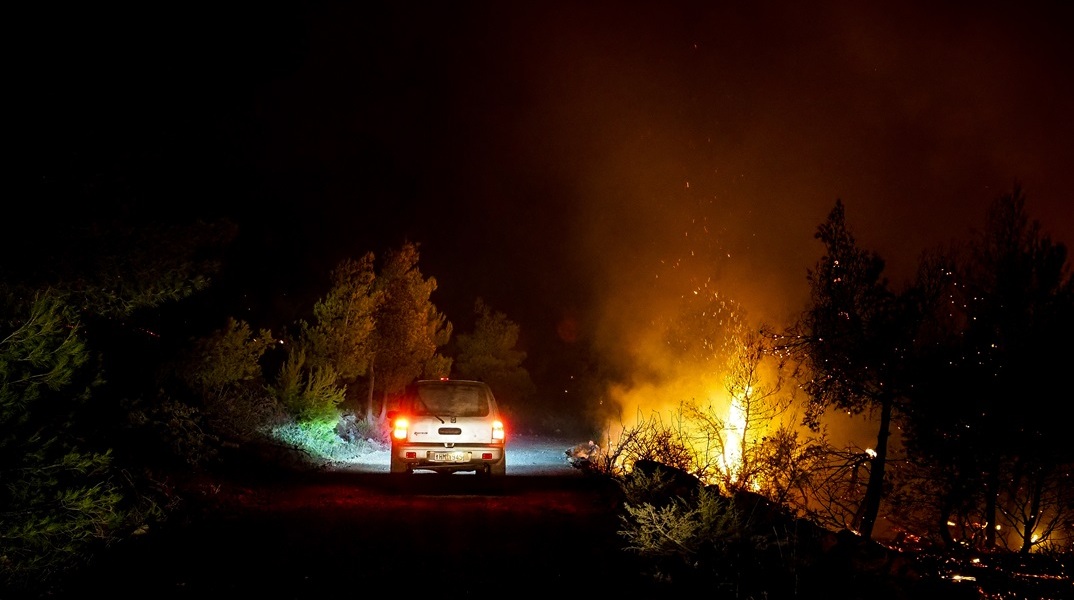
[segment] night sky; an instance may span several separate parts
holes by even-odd
[[[781,322],[801,309],[808,296],[806,272],[823,254],[812,234],[840,198],[859,243],[885,257],[893,283],[909,277],[922,250],[967,237],[983,224],[987,205],[1020,181],[1031,213],[1057,241],[1074,242],[1074,117],[1074,10],[1065,2],[830,2],[457,2],[267,3],[239,9],[201,3],[40,11],[9,23],[24,39],[14,57],[17,130],[26,133],[18,176],[30,185],[32,218],[48,218],[62,189],[82,216],[121,209],[168,218],[229,216],[241,224],[248,285],[261,299],[291,297],[296,307],[324,292],[329,270],[341,259],[417,241],[423,273],[438,279],[433,301],[464,331],[477,296],[519,323],[532,366],[548,363],[578,341],[626,354],[646,337],[646,325],[703,279],[760,320]]]

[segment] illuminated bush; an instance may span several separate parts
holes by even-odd
[[[272,389],[279,401],[297,421],[308,421],[335,422],[339,415],[338,406],[344,399],[345,389],[337,385],[338,376],[331,366],[311,368],[307,367],[305,354],[301,351],[292,353],[284,364],[278,376],[276,386]]]
[[[336,432],[337,418],[317,419],[293,422],[274,428],[272,434],[274,438],[304,453],[312,463],[349,461],[356,458],[369,449],[361,445],[349,443],[341,438]]]

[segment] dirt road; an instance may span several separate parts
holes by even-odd
[[[120,548],[88,574],[78,593],[100,592],[124,598],[188,599],[227,596],[290,598],[355,597],[375,593],[461,598],[467,597],[599,594],[606,597],[631,597],[652,584],[619,546],[614,490],[567,464],[564,453],[571,441],[550,439],[520,439],[509,445],[508,476],[492,481],[470,474],[393,476],[387,473],[387,455],[331,471],[222,484],[209,492],[205,511],[180,526],[154,533]]]

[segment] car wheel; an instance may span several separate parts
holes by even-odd
[[[407,474],[412,472],[405,461],[400,460],[393,456],[390,460],[390,472],[394,474]]]
[[[506,475],[506,460],[505,458],[498,462],[499,463],[494,463],[488,466],[488,471],[489,475],[494,477],[498,477]]]

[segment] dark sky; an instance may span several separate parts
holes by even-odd
[[[77,201],[92,208],[113,190],[142,210],[168,215],[232,216],[242,224],[251,256],[249,273],[272,293],[299,297],[323,283],[337,260],[414,241],[421,244],[421,270],[439,281],[434,300],[463,329],[478,295],[519,323],[534,361],[565,350],[561,336],[572,331],[598,346],[628,353],[646,343],[646,325],[704,279],[756,319],[778,321],[800,309],[807,295],[805,273],[823,253],[812,234],[839,198],[860,243],[887,258],[893,282],[908,277],[921,250],[966,236],[983,223],[986,206],[1019,180],[1027,193],[1029,212],[1060,242],[1074,241],[1074,186],[1074,13],[1067,2],[778,2],[456,2],[278,3],[241,8],[194,4],[42,11],[10,25],[26,36],[13,61],[26,78],[15,93],[29,100],[15,118],[29,133],[27,170],[35,185],[62,178],[100,182]]]

